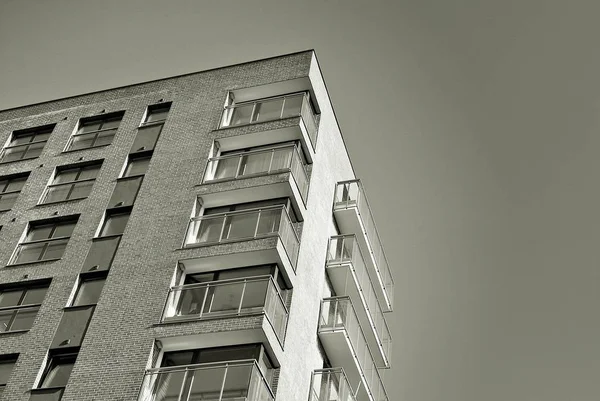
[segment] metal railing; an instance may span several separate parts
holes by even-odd
[[[347,378],[343,368],[332,368],[316,370],[312,373],[311,386],[309,397],[309,401],[355,401],[358,399],[364,399],[365,397],[361,397],[365,391],[364,386],[357,386],[356,390],[353,389]]]
[[[356,283],[359,294],[361,294],[362,302],[366,310],[377,338],[377,340],[385,355],[385,359],[390,360],[392,342],[391,333],[386,321],[382,310],[377,299],[376,292],[368,274],[363,255],[355,234],[350,235],[336,236],[330,238],[327,256],[327,267],[334,267],[349,264]]]
[[[338,182],[336,188],[334,202],[334,210],[356,208],[362,221],[370,252],[375,261],[375,265],[376,271],[384,291],[387,296],[390,307],[393,302],[393,291],[394,283],[389,264],[385,255],[380,237],[378,233],[372,213],[363,187],[360,180],[349,180],[351,181]]]
[[[274,281],[271,276],[258,276],[256,277],[240,278],[177,286],[170,288],[163,321],[179,319],[203,319],[227,317],[264,312],[279,339],[283,342],[288,319],[288,311]]]
[[[210,158],[207,165],[206,174],[203,182],[216,182],[240,179],[255,176],[279,173],[289,171],[293,177],[296,183],[300,193],[305,202],[308,191],[309,181],[305,166],[296,145],[291,144],[284,146],[266,149],[250,151],[242,153]]]
[[[319,329],[319,333],[344,330],[352,348],[352,351],[359,365],[366,389],[369,394],[372,401],[389,401],[382,381],[367,343],[356,313],[349,297],[334,297],[323,299],[321,303],[321,309]]]
[[[139,401],[187,401],[200,400],[223,401],[274,401],[274,396],[261,370],[255,360],[245,360],[241,361],[222,362],[190,365],[167,367],[147,370],[145,376],[145,384],[141,392]]]
[[[195,217],[190,220],[185,246],[196,245],[205,245],[252,239],[256,239],[275,236],[279,236],[283,244],[295,271],[300,241],[284,205],[278,205],[264,208],[236,211]]]
[[[298,93],[234,104],[230,106],[225,107],[221,121],[220,128],[251,124],[287,118],[300,116],[304,122],[311,142],[314,150],[316,146],[318,131],[318,126],[315,115],[310,104],[308,93],[307,92]]]

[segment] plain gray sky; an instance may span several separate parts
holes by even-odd
[[[366,1],[334,0],[204,0],[37,1],[0,0],[0,109],[312,48],[316,50],[356,173],[364,181],[396,281],[395,311],[389,318],[394,338],[393,369],[385,374],[391,401],[594,401],[600,400],[600,192],[599,188],[600,110],[600,1],[457,0]]]

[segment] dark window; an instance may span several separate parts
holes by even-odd
[[[6,356],[0,356],[0,397],[1,397],[8,382],[17,359],[17,355],[8,355]]]
[[[111,211],[107,211],[103,226],[100,233],[100,237],[115,235],[119,235],[123,234],[129,218],[130,214],[130,210],[124,211]]]
[[[110,237],[106,238],[98,238],[94,239],[82,268],[82,272],[101,271],[108,270],[111,266],[120,241],[120,237]]]
[[[97,304],[99,298],[105,282],[105,278],[86,279],[82,279],[79,284],[79,288],[78,289],[72,306],[76,306],[89,305]]]
[[[48,364],[41,381],[39,387],[42,388],[65,387],[67,384],[78,354],[74,353],[72,354],[67,354],[51,356],[49,359]]]
[[[146,173],[151,157],[149,156],[139,157],[135,157],[130,155],[128,159],[127,165],[123,174],[123,177],[128,177],[140,175],[144,175]]]
[[[170,103],[168,104],[162,104],[149,107],[144,123],[139,127],[133,144],[130,153],[145,152],[151,152],[154,148],[162,130],[170,108]]]
[[[122,119],[124,112],[98,117],[94,117],[81,120],[77,132],[72,137],[67,150],[76,150],[103,146],[111,144],[117,130]]]
[[[239,345],[235,346],[211,348],[180,351],[168,352],[164,354],[161,367],[217,362],[221,362],[252,359],[259,360],[262,346],[259,344],[249,344],[247,345]]]
[[[53,181],[48,187],[42,203],[48,203],[64,201],[74,199],[82,199],[87,197],[90,193],[94,182],[100,169],[102,162],[96,162],[92,164],[74,167],[66,166],[58,168]]]
[[[134,176],[136,177],[122,178],[118,180],[108,205],[109,208],[121,207],[128,206],[132,206],[137,196],[140,187],[142,182],[143,176]]]
[[[77,217],[55,222],[34,222],[30,224],[25,240],[19,244],[12,264],[58,259],[62,257],[66,247],[77,221]]]
[[[147,124],[161,122],[165,121],[167,117],[171,107],[171,103],[163,103],[165,104],[160,104],[149,106],[144,123]]]
[[[48,288],[48,284],[38,284],[34,286],[22,287],[7,287],[0,290],[0,332],[27,330],[31,328]]]
[[[0,211],[5,211],[10,210],[13,206],[29,175],[29,173],[16,175],[0,177]]]
[[[4,148],[0,157],[0,162],[8,162],[29,159],[38,157],[41,153],[50,135],[54,128],[54,125],[13,132],[10,142]]]

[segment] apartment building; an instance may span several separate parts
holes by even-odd
[[[352,169],[314,52],[307,51],[1,111],[0,115],[0,400],[62,401],[182,401],[203,400],[386,401],[391,398],[384,389],[381,370],[390,368],[391,337],[385,315],[393,309],[393,280],[363,187]]]

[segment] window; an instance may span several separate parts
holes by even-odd
[[[0,356],[0,397],[1,397],[8,382],[17,359],[17,355],[6,355],[4,356]]]
[[[130,153],[144,152],[152,152],[161,133],[170,108],[170,103],[168,104],[162,104],[151,106],[148,109],[145,120],[138,129],[134,142],[130,151]]]
[[[171,103],[165,103],[161,104],[158,104],[150,106],[148,108],[145,119],[143,125],[147,124],[163,122],[165,121],[167,117],[171,107]]]
[[[65,250],[69,239],[77,222],[78,216],[77,217],[53,222],[34,222],[30,223],[29,229],[23,242],[19,243],[12,264],[17,264],[48,260],[52,260],[61,258]]]
[[[108,210],[106,214],[102,228],[100,232],[100,237],[110,236],[115,235],[119,235],[123,234],[129,218],[130,214],[130,210],[122,211],[119,209],[114,210]]]
[[[72,306],[76,306],[91,305],[97,304],[99,298],[105,282],[105,277],[99,278],[81,278],[78,289],[73,302]]]
[[[102,162],[95,162],[91,164],[76,166],[65,166],[57,168],[57,171],[53,181],[48,187],[42,203],[50,203],[76,199],[82,199],[87,197],[90,193],[94,182],[100,169]]]
[[[226,107],[223,116],[221,127],[243,125],[298,116],[301,114],[303,105],[308,99],[308,93],[303,92],[288,95],[237,103]]]
[[[131,154],[128,158],[127,164],[122,177],[128,177],[142,175],[146,173],[151,157],[152,156],[136,157]]]
[[[29,175],[29,173],[22,174],[9,176],[0,177],[0,211],[5,211],[10,210],[13,206]]]
[[[40,383],[40,388],[47,388],[66,387],[75,363],[77,357],[77,353],[71,353],[69,354],[61,354],[50,357],[47,366]]]
[[[24,330],[28,330],[31,328],[48,288],[48,283],[42,284],[37,284],[26,286],[7,286],[0,289],[0,332],[6,332]]]
[[[117,130],[125,112],[119,112],[108,115],[83,119],[80,122],[77,131],[72,137],[67,149],[69,151],[103,146],[111,144]]]
[[[12,136],[9,142],[4,148],[0,156],[0,162],[4,163],[9,162],[37,158],[41,153],[50,135],[54,128],[54,125],[13,132]]]

